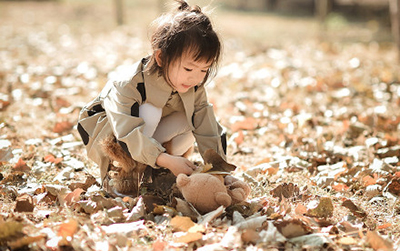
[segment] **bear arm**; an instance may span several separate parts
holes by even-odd
[[[234,204],[241,202],[245,200],[247,196],[246,197],[245,191],[241,188],[234,188],[236,189],[228,190],[228,193],[231,197]]]
[[[227,207],[231,205],[232,201],[231,197],[226,193],[224,192],[217,192],[215,195],[215,201],[218,202],[216,203],[225,207]]]

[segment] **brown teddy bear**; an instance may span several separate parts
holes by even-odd
[[[180,173],[177,177],[177,185],[186,201],[190,203],[202,214],[207,213],[216,209],[221,206],[227,207],[233,204],[240,203],[246,199],[250,192],[250,187],[244,182],[237,179],[232,176],[228,175],[224,178],[220,175],[215,175],[208,173],[196,173],[189,176]]]

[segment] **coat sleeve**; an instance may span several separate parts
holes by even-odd
[[[107,115],[108,121],[118,142],[127,153],[135,160],[153,167],[157,169],[156,160],[160,153],[165,151],[161,144],[154,139],[143,134],[144,121],[139,116],[139,107],[146,99],[146,92],[145,85],[142,81],[133,79],[129,81],[118,81],[113,83],[113,86],[107,96],[104,98],[103,105]]]
[[[195,92],[195,102],[194,100],[195,107],[193,116],[192,121],[195,129],[193,132],[197,142],[200,154],[203,156],[205,151],[209,149],[213,149],[224,159],[226,159],[226,135],[223,128],[217,121],[214,113],[213,106],[208,102],[206,90],[204,86],[202,86],[197,88]]]

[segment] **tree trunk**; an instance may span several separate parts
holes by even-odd
[[[124,18],[124,7],[123,0],[114,0],[115,2],[116,14],[117,24],[119,25],[123,25],[125,21]]]
[[[395,42],[397,46],[398,54],[398,60],[400,63],[400,9],[399,11],[400,5],[400,0],[390,0],[390,4],[391,22],[392,32]]]

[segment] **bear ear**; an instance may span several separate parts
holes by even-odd
[[[231,205],[232,200],[230,196],[225,192],[217,192],[215,195],[215,201],[220,205],[224,205],[222,206],[227,207]]]
[[[188,175],[183,174],[179,174],[177,177],[176,182],[178,188],[180,188],[186,186],[190,181],[190,177],[186,176]]]

